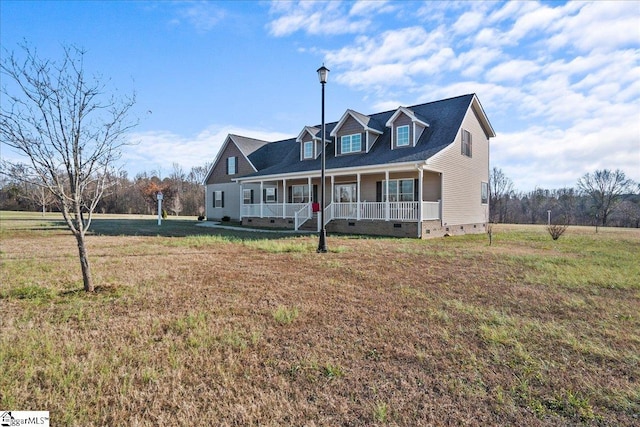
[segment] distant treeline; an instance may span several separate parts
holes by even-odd
[[[553,224],[584,225],[593,225],[640,228],[640,185],[627,178],[622,171],[599,170],[585,175],[578,180],[575,188],[546,189],[538,188],[528,192],[514,190],[512,181],[498,168],[494,167],[490,172],[490,208],[489,221],[496,223],[545,224],[549,221]]]
[[[209,165],[205,165],[193,168],[188,172],[184,171],[180,165],[174,163],[172,172],[166,178],[160,178],[160,173],[154,171],[141,173],[130,179],[127,173],[123,171],[109,177],[109,191],[101,198],[94,212],[102,213],[125,214],[157,214],[157,193],[162,190],[163,196],[163,207],[169,215],[203,216],[205,211],[204,206],[205,192],[203,182],[207,174]],[[57,207],[52,196],[40,187],[22,179],[14,170],[13,174],[0,174],[0,210],[47,211],[58,211]]]
[[[529,192],[514,190],[512,181],[497,167],[490,170],[490,209],[488,221],[498,223],[545,224],[550,220],[553,224],[586,225],[599,225],[640,228],[640,185],[626,178],[622,171],[603,170],[588,174],[579,179],[575,188],[546,189],[538,188]],[[205,211],[205,189],[203,183],[210,165],[195,167],[186,173],[179,164],[174,164],[172,172],[164,179],[155,171],[141,173],[130,179],[125,171],[110,177],[110,190],[97,205],[96,212],[120,214],[153,214],[157,212],[157,192],[163,191],[163,206],[169,215],[203,216]],[[38,186],[21,179],[18,172],[0,175],[0,210],[57,211],[53,198]]]

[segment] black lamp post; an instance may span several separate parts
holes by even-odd
[[[326,156],[325,151],[326,146],[325,141],[325,84],[326,84],[329,71],[323,64],[317,71],[319,80],[322,86],[322,97],[321,130],[321,195],[319,215],[319,219],[321,226],[319,237],[319,242],[317,252],[320,253],[327,253],[325,221],[324,220],[325,198],[325,160]]]

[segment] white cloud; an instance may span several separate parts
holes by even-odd
[[[332,66],[336,65],[344,70],[335,78],[338,82],[349,86],[362,87],[381,85],[386,86],[412,86],[414,82],[414,77],[420,75],[431,75],[447,67],[449,62],[455,57],[452,50],[441,43],[443,36],[440,31],[427,32],[423,27],[410,27],[395,31],[387,31],[376,37],[361,36],[356,39],[354,44],[332,52],[327,52],[325,56],[326,63]]]
[[[487,72],[487,80],[493,82],[507,82],[518,83],[525,77],[540,70],[540,66],[530,60],[510,60],[497,65]]]
[[[483,22],[484,18],[484,14],[474,11],[470,11],[461,15],[455,23],[454,23],[452,28],[455,33],[464,35],[475,32],[477,28],[479,28]]]
[[[460,70],[461,75],[466,78],[474,78],[483,73],[488,65],[499,59],[502,55],[502,50],[483,46],[481,47],[474,47],[468,51],[459,53],[459,55],[451,60],[450,65],[450,70]]]
[[[499,134],[492,142],[492,165],[503,169],[506,175],[512,178],[516,188],[528,191],[536,187],[546,188],[573,187],[578,179],[586,173],[599,169],[622,169],[630,179],[640,182],[640,138],[633,120],[626,118],[623,127],[615,123],[595,129],[591,128],[587,123],[582,123],[564,130],[542,126],[529,127],[517,132]],[[582,129],[585,124],[589,129]]]
[[[583,4],[576,14],[568,14],[560,19],[555,20],[550,28],[556,32],[548,41],[548,46],[553,49],[574,48],[582,52],[589,52],[595,50],[601,50],[610,52],[616,49],[637,46],[640,41],[639,23],[640,9],[636,1],[620,2],[592,2]]]
[[[218,4],[207,2],[180,2],[178,3],[179,8],[177,12],[179,18],[174,19],[173,24],[179,24],[185,21],[194,27],[199,32],[203,33],[212,30],[219,22],[225,18],[226,14],[225,10],[220,8]]]
[[[370,17],[357,14],[350,16],[343,4],[339,2],[313,2],[309,1],[289,2],[280,2],[276,1],[271,3],[270,15],[280,15],[267,24],[270,34],[276,37],[288,36],[298,31],[303,31],[309,34],[318,35],[329,35],[355,33],[360,33],[370,26],[371,21]]]
[[[395,6],[386,0],[358,0],[351,8],[348,15],[355,16],[363,16],[370,15],[374,13],[387,13],[396,10]]]
[[[186,137],[167,131],[157,131],[136,133],[130,134],[129,139],[133,144],[124,148],[121,163],[124,163],[124,168],[134,174],[145,171],[157,170],[167,165],[168,159],[172,163],[177,163],[187,170],[196,166],[202,166],[206,163],[214,161],[216,156],[228,134],[234,134],[269,141],[275,141],[289,138],[293,136],[276,132],[232,126],[218,126],[214,125],[191,137]]]

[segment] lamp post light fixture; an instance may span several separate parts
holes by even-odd
[[[318,216],[321,226],[319,234],[319,242],[317,250],[318,253],[327,253],[325,221],[324,220],[325,198],[325,164],[326,160],[325,129],[325,85],[327,81],[329,71],[330,70],[323,65],[317,70],[319,81],[322,87],[321,110],[321,190],[319,216]]]

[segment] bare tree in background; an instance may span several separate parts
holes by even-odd
[[[623,195],[633,191],[634,183],[632,179],[627,179],[624,173],[618,169],[613,172],[607,169],[602,170],[596,170],[593,174],[589,173],[586,174],[578,180],[577,185],[582,192],[590,197],[593,203],[594,213],[602,226],[606,226],[608,218],[611,213],[621,201]]]
[[[121,147],[126,144],[125,134],[137,124],[129,120],[128,114],[135,101],[134,96],[119,98],[107,93],[105,84],[100,77],[87,77],[84,70],[84,59],[86,52],[78,48],[65,46],[61,62],[39,58],[34,48],[25,44],[21,46],[22,58],[14,52],[5,52],[0,67],[3,79],[0,115],[0,137],[3,143],[13,148],[28,160],[28,170],[25,175],[35,184],[44,187],[54,196],[69,229],[76,238],[83,278],[84,290],[90,292],[95,291],[85,241],[85,235],[90,226],[94,210],[105,191],[113,164],[119,157]]]
[[[489,206],[491,207],[490,216],[490,222],[506,222],[508,210],[508,202],[514,191],[511,179],[506,176],[502,170],[496,167],[493,167],[489,176],[490,200]]]

